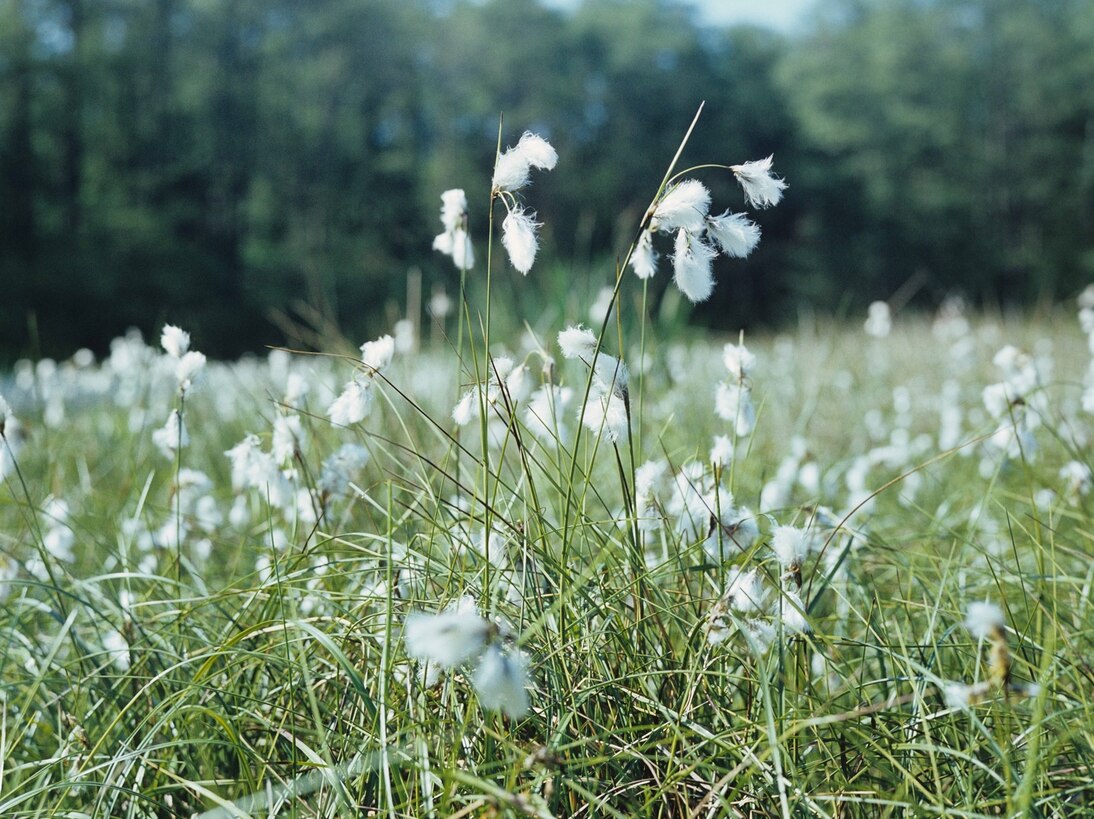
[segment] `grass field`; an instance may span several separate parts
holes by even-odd
[[[599,319],[588,333],[547,312],[511,333],[465,301],[446,341],[419,351],[406,331],[340,356],[284,352],[231,363],[203,362],[172,329],[158,347],[132,335],[115,342],[109,358],[21,364],[4,384],[0,512],[0,817],[461,816],[1065,816],[1094,815],[1094,635],[1090,449],[1090,348],[1070,305],[1040,316],[967,316],[952,302],[937,318],[896,314],[891,328],[802,318],[792,332],[721,339],[635,318],[634,278],[617,289],[622,323]]]

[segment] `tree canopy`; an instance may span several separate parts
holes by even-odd
[[[789,36],[754,28],[711,30],[669,0],[588,0],[568,14],[530,0],[311,0],[3,0],[0,11],[0,356],[97,348],[131,324],[150,330],[167,318],[194,328],[210,353],[233,354],[279,340],[270,313],[304,302],[362,336],[377,332],[403,297],[407,269],[419,267],[428,285],[455,286],[451,263],[430,251],[441,190],[466,187],[480,231],[500,118],[506,142],[528,127],[552,139],[564,161],[536,186],[536,207],[546,225],[547,256],[610,266],[626,245],[693,113],[704,99],[706,112],[684,160],[738,162],[773,154],[790,187],[784,206],[762,215],[766,240],[750,259],[724,271],[712,301],[696,310],[695,320],[735,327],[779,320],[801,302],[820,309],[858,308],[915,280],[927,302],[955,289],[975,299],[1030,300],[1073,292],[1094,277],[1094,5],[1082,0],[826,0],[802,32]],[[729,177],[711,177],[716,202],[740,206]]]

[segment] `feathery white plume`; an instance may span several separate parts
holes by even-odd
[[[554,168],[558,160],[558,155],[555,149],[543,138],[531,132],[525,131],[514,150],[523,155],[529,166],[549,171]]]
[[[182,357],[186,353],[189,348],[190,340],[190,334],[176,326],[172,325],[165,325],[161,334],[161,345],[167,354],[177,359]]]
[[[390,335],[386,334],[375,340],[367,342],[361,345],[362,361],[369,370],[369,375],[374,375],[384,370],[392,361],[395,350],[395,339]]]
[[[558,343],[564,357],[568,359],[581,358],[591,360],[596,344],[596,337],[592,331],[578,325],[569,327],[559,333]]]
[[[488,710],[500,710],[510,717],[519,718],[528,711],[529,701],[526,689],[527,681],[527,659],[521,652],[517,651],[505,655],[495,643],[487,648],[474,673],[472,681],[481,705]]]
[[[646,229],[640,236],[630,260],[631,267],[636,275],[641,279],[649,279],[656,273],[656,269],[658,257],[652,245],[652,230]]]
[[[514,268],[525,275],[529,272],[534,262],[538,246],[538,240],[535,232],[538,225],[534,219],[534,214],[529,215],[526,210],[511,210],[503,222],[503,234],[502,241]]]
[[[368,415],[371,405],[372,396],[369,381],[362,381],[356,377],[345,385],[343,391],[328,408],[327,413],[333,425],[349,425],[360,422]]]
[[[1004,628],[1005,622],[1003,611],[998,605],[988,602],[977,602],[969,605],[966,616],[965,624],[971,635],[978,640],[986,639],[996,632]]]
[[[674,281],[687,298],[694,303],[704,301],[711,295],[714,286],[712,263],[716,253],[713,249],[682,227],[676,237],[673,261],[674,269]]]
[[[481,652],[493,628],[491,624],[476,613],[474,603],[469,597],[464,597],[443,612],[436,614],[413,612],[407,617],[404,628],[407,653],[412,657],[434,663],[445,668],[453,668],[471,660]]]
[[[510,149],[498,156],[492,180],[494,190],[515,191],[526,186],[530,180],[530,164],[527,157],[521,152],[514,149]]]
[[[753,206],[764,208],[778,204],[787,186],[785,182],[771,173],[773,154],[764,159],[731,166],[731,170],[735,175],[742,188],[747,201]]]
[[[723,253],[732,258],[746,258],[757,245],[760,239],[760,228],[743,214],[726,211],[718,216],[707,217],[707,230]]]
[[[698,180],[688,179],[668,189],[658,204],[650,223],[650,230],[669,233],[681,229],[694,233],[700,233],[704,228],[711,201],[710,191]]]

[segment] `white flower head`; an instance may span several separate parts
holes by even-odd
[[[679,230],[686,230],[692,233],[701,233],[706,227],[705,221],[711,204],[711,196],[709,190],[698,180],[688,179],[669,188],[658,203],[650,223],[650,229],[659,232],[669,233]]]
[[[454,668],[475,658],[482,650],[493,629],[491,624],[476,613],[473,601],[468,598],[463,599],[439,614],[413,612],[407,617],[404,628],[407,653],[414,658],[435,663],[444,668]]]
[[[887,337],[890,333],[892,324],[890,307],[885,301],[874,301],[869,305],[867,318],[864,325],[865,332],[872,337],[879,338]]]
[[[596,346],[596,337],[592,331],[580,325],[569,327],[559,333],[558,343],[564,357],[568,359],[580,358],[590,362]]]
[[[581,412],[581,421],[589,430],[597,434],[603,434],[608,441],[615,443],[626,439],[629,426],[629,419],[626,400],[617,391],[602,391],[595,389],[590,391],[588,400]]]
[[[187,446],[189,442],[189,437],[180,412],[176,409],[171,412],[167,421],[163,427],[154,431],[152,436],[153,442],[165,457],[172,459],[177,451]]]
[[[478,410],[478,401],[477,403],[478,392],[477,388],[473,387],[462,396],[455,406],[452,412],[452,417],[455,423],[459,426],[464,426],[470,422],[477,414]]]
[[[750,375],[755,363],[755,356],[742,344],[727,343],[723,349],[723,361],[726,368],[732,378],[737,381],[742,381]]]
[[[755,569],[742,571],[737,567],[731,567],[728,577],[728,581],[723,599],[728,600],[734,610],[744,615],[753,615],[762,613],[766,611],[768,602],[769,589],[760,577]]]
[[[674,269],[674,281],[687,298],[694,303],[702,302],[709,298],[713,290],[714,284],[712,269],[712,262],[716,255],[716,251],[682,227],[676,235],[673,261]]]
[[[535,220],[535,214],[529,214],[525,209],[514,209],[509,212],[502,225],[503,233],[502,241],[514,268],[526,276],[534,263],[538,247],[536,232],[538,224]]]
[[[453,234],[460,228],[464,226],[464,222],[468,212],[467,198],[463,189],[450,189],[441,194],[442,205],[440,218],[447,234]]]
[[[631,257],[630,262],[633,272],[641,279],[648,279],[655,275],[657,266],[658,256],[652,245],[652,231],[649,229],[642,231]]]
[[[525,131],[514,150],[518,152],[523,156],[530,166],[544,170],[550,171],[557,165],[558,155],[555,149],[543,138],[531,132]]]
[[[393,358],[396,346],[394,337],[390,335],[384,335],[375,340],[367,342],[361,345],[362,361],[373,375],[382,371],[390,364]]]
[[[369,459],[369,452],[365,447],[358,444],[347,443],[325,459],[322,465],[318,486],[320,490],[336,496],[345,494],[349,487],[350,483],[365,466]]]
[[[161,334],[161,345],[167,354],[174,358],[179,359],[188,351],[190,342],[190,334],[176,326],[167,324],[164,327]]]
[[[806,557],[807,551],[807,543],[804,530],[797,527],[783,525],[776,527],[773,533],[771,548],[783,569],[800,568]]]
[[[732,441],[729,436],[719,435],[714,438],[709,458],[712,466],[723,469],[727,467],[732,463],[734,446]]]
[[[370,413],[372,394],[370,387],[371,381],[363,381],[355,377],[352,381],[347,382],[342,392],[326,410],[333,426],[344,426],[358,423]]]
[[[741,186],[747,201],[754,207],[764,208],[778,204],[787,186],[785,182],[771,173],[773,155],[761,160],[748,162],[730,167]]]
[[[472,681],[481,705],[488,710],[499,710],[513,718],[518,718],[527,713],[529,706],[527,690],[527,658],[518,650],[505,655],[497,644],[492,644],[487,648],[474,673]]]
[[[732,258],[745,258],[751,253],[760,241],[760,228],[744,214],[726,212],[720,215],[708,217],[706,221],[707,231],[724,254]]]
[[[797,593],[790,590],[784,590],[780,603],[780,616],[784,629],[790,632],[798,634],[808,634],[813,630],[805,617],[805,605]]]
[[[514,149],[510,149],[498,155],[492,180],[494,190],[511,191],[516,191],[526,186],[530,180],[530,164],[526,156],[521,152]]]
[[[979,640],[988,638],[997,633],[1002,631],[1005,625],[1005,619],[1002,609],[996,604],[984,601],[970,604],[967,610],[965,625],[973,637]]]
[[[183,354],[176,364],[175,373],[180,389],[184,394],[188,391],[206,365],[206,355],[196,351],[190,351]]]

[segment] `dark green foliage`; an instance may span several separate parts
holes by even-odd
[[[427,287],[457,281],[448,260],[430,252],[440,190],[467,188],[477,243],[484,246],[486,187],[501,113],[506,143],[530,127],[551,138],[563,158],[555,172],[538,178],[533,203],[544,221],[547,254],[603,270],[606,283],[699,101],[708,103],[688,156],[734,163],[772,154],[791,186],[784,204],[757,217],[767,238],[747,263],[720,262],[719,287],[695,319],[730,326],[783,319],[796,305],[855,310],[914,281],[927,301],[956,288],[980,299],[1029,300],[1074,292],[1094,275],[1094,7],[1084,0],[828,0],[801,34],[787,37],[756,29],[704,30],[686,8],[664,0],[588,0],[573,14],[543,8],[534,0],[312,0],[3,0],[0,20],[0,360],[35,351],[62,356],[82,344],[98,349],[131,324],[150,331],[167,319],[190,327],[210,354],[232,354],[282,340],[270,316],[304,303],[337,320],[356,339],[386,330],[403,299],[406,270],[421,267]],[[725,174],[706,175],[718,207],[741,208],[740,194]],[[668,277],[653,282],[656,300]]]

